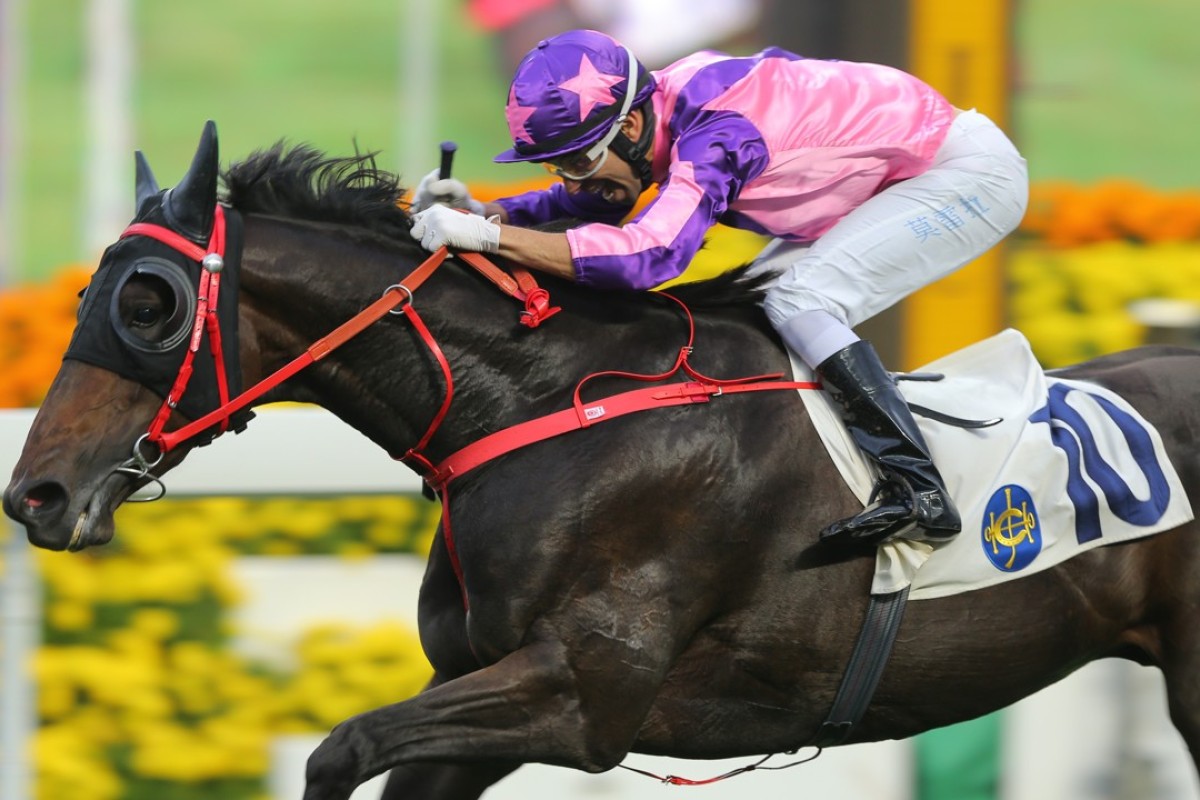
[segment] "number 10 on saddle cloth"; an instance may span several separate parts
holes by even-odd
[[[1024,336],[1011,329],[922,367],[920,372],[944,374],[940,381],[900,381],[900,388],[909,402],[964,419],[1001,418],[1001,423],[985,428],[962,428],[918,416],[918,423],[963,518],[963,534],[938,547],[902,539],[879,547],[872,594],[887,594],[911,585],[910,600],[942,597],[989,586],[1044,570],[1089,549],[1169,530],[1194,518],[1190,503],[1158,434],[1124,398],[1095,384],[1047,375],[1038,364]],[[876,478],[857,451],[824,392],[800,392],[831,457],[852,491],[866,504]],[[803,379],[807,369],[795,361],[797,379]]]

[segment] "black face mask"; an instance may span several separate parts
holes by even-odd
[[[174,249],[149,237],[135,235],[119,241],[107,249],[83,296],[73,337],[64,356],[103,368],[145,386],[165,398],[174,383],[190,343],[202,267]],[[217,306],[222,348],[230,397],[235,397],[242,389],[239,355],[237,306],[242,235],[241,217],[226,207],[226,249]],[[132,278],[158,284],[157,290],[168,299],[160,314],[165,319],[153,341],[144,340],[122,322],[119,306],[121,291]],[[208,334],[203,336],[193,364],[194,372],[176,408],[191,420],[220,407],[220,397]],[[149,222],[169,227],[160,203],[145,202],[135,222]]]

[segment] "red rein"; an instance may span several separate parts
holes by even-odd
[[[447,382],[447,397],[424,436],[405,457],[423,458],[420,453],[436,431],[449,408],[453,392],[451,370],[440,348],[411,303],[414,292],[446,259],[448,252],[444,247],[435,252],[402,281],[388,288],[379,299],[308,348],[302,355],[231,400],[229,398],[217,311],[220,271],[225,255],[225,221],[223,209],[219,204],[216,209],[213,232],[206,250],[169,229],[152,223],[134,223],[124,231],[121,238],[140,235],[156,239],[203,265],[190,347],[171,391],[151,425],[146,437],[165,453],[213,425],[220,425],[220,432],[227,430],[231,416],[312,363],[320,360],[401,304],[409,303],[402,312],[413,324],[439,363]],[[168,432],[163,428],[191,379],[194,357],[204,332],[208,333],[216,369],[221,403],[216,409],[174,431]],[[550,305],[548,292],[539,287],[527,271],[515,270],[516,277],[510,276],[478,254],[462,253],[461,259],[475,268],[507,294],[524,303],[520,323],[534,329],[561,309]]]
[[[228,429],[231,416],[303,369],[321,359],[399,306],[439,365],[447,386],[445,397],[424,435],[398,459],[413,466],[443,501],[443,536],[466,603],[465,583],[450,527],[448,483],[486,462],[530,444],[639,411],[706,402],[723,395],[768,390],[820,388],[818,383],[782,380],[782,373],[717,380],[700,374],[688,362],[695,335],[694,320],[688,307],[668,293],[661,295],[678,304],[688,322],[688,338],[670,370],[657,375],[610,371],[589,374],[576,384],[572,407],[504,429],[474,442],[434,465],[423,453],[448,413],[454,396],[453,374],[447,358],[413,305],[415,291],[442,265],[449,253],[442,246],[400,282],[386,289],[380,298],[308,348],[305,352],[233,399],[229,399],[217,312],[220,271],[225,256],[225,220],[222,206],[217,206],[212,235],[207,250],[162,226],[139,222],[128,227],[121,238],[138,235],[152,237],[203,265],[191,341],[176,381],[145,436],[165,453],[215,424],[221,433]],[[193,369],[194,356],[205,332],[209,335],[221,401],[219,407],[174,431],[164,431],[165,424],[185,391]],[[523,268],[509,275],[478,253],[461,253],[456,256],[493,282],[500,290],[524,304],[520,323],[534,329],[561,309],[550,305],[549,296]],[[602,375],[659,384],[625,392],[585,404],[579,395],[587,382]],[[681,371],[693,380],[661,384]]]

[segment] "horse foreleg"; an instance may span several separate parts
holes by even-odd
[[[521,765],[504,762],[476,762],[467,764],[451,764],[429,763],[407,764],[394,768],[389,775],[380,800],[476,800],[490,787],[517,769]]]
[[[416,762],[541,762],[596,772],[612,768],[627,754],[662,678],[656,669],[631,670],[606,652],[595,664],[608,665],[589,669],[585,686],[569,665],[564,646],[556,642],[541,642],[516,651],[495,664],[430,689],[406,701],[361,714],[337,726],[308,759],[305,800],[347,800],[356,786],[394,766]]]

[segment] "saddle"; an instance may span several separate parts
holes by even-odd
[[[1010,329],[922,367],[917,380],[900,380],[899,388],[916,413],[918,424],[963,519],[962,534],[938,546],[899,539],[879,547],[872,594],[885,595],[909,588],[909,600],[936,598],[986,587],[1044,570],[1094,547],[1152,535],[1194,519],[1191,505],[1157,432],[1125,399],[1098,384],[1046,375],[1023,335]],[[822,392],[801,391],[801,397],[831,457],[849,488],[865,506],[877,477],[849,437],[831,400]],[[808,368],[792,359],[797,380],[810,374]],[[961,420],[987,420],[987,424],[963,425]]]

